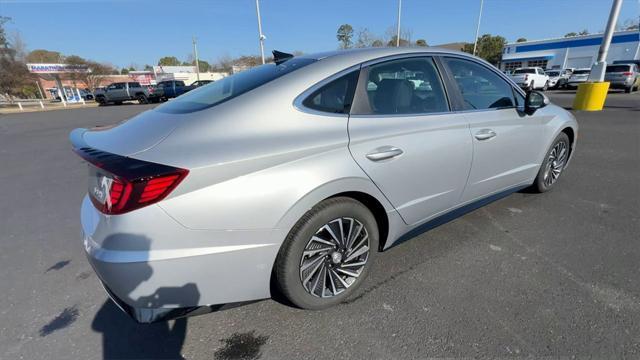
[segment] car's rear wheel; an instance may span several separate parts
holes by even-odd
[[[633,89],[633,87],[631,86],[629,87],[625,87],[624,91],[626,92],[624,93],[631,93]]]
[[[276,283],[281,293],[297,306],[306,309],[321,309],[335,305],[347,299],[355,293],[367,276],[373,262],[378,246],[378,228],[374,216],[362,203],[348,197],[336,197],[323,201],[308,211],[295,225],[284,242],[277,257],[274,269]]]
[[[566,165],[569,158],[570,144],[568,136],[563,132],[557,136],[547,153],[538,173],[533,185],[533,189],[541,193],[550,190],[555,184],[561,175]]]
[[[142,94],[139,94],[137,97],[139,104],[147,104],[148,102],[148,100],[146,96]]]
[[[548,83],[549,85],[548,80],[543,87],[542,90],[543,91],[547,91],[549,87]]]

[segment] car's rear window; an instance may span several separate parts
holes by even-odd
[[[590,74],[590,70],[576,70],[572,73],[577,75],[586,74]]]
[[[535,74],[536,72],[536,70],[534,69],[518,69],[514,71],[513,74]]]
[[[212,83],[207,86],[200,87],[185,94],[156,108],[157,111],[172,113],[186,113],[198,111],[211,107],[231,99],[267,83],[273,80],[312,63],[318,60],[307,58],[293,58],[278,65],[274,64],[267,64],[247,70],[241,72]]]
[[[606,71],[607,73],[622,72],[627,72],[631,70],[631,65],[609,65],[611,66],[607,66]]]
[[[556,71],[552,71],[545,73],[550,76],[560,76],[560,72]]]

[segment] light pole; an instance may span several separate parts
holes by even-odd
[[[606,62],[606,58],[608,53],[612,38],[618,18],[622,3],[622,0],[613,0],[612,7],[609,16],[607,26],[604,33],[602,42],[598,52],[597,61],[592,67],[589,77],[589,81],[601,82],[604,81],[605,72],[607,63]]]
[[[197,49],[197,45],[196,38],[194,37],[192,37],[193,48],[195,61],[196,71],[197,77],[197,81],[201,80],[200,79],[199,62]]]
[[[400,46],[400,42],[401,22],[401,16],[402,0],[398,0],[398,4],[397,23],[397,28],[396,43],[396,47],[398,47]]]
[[[473,53],[474,57],[476,53],[477,44],[479,33],[481,21],[482,14],[483,8],[483,1],[485,0],[480,0],[480,9],[478,18],[476,31],[474,43]]]
[[[258,25],[259,37],[259,41],[261,54],[262,64],[265,64],[264,47],[264,41],[266,38],[262,32],[261,19],[260,13],[259,0],[256,0],[256,10]]]

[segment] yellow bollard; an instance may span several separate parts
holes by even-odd
[[[609,82],[586,82],[578,85],[578,89],[573,104],[573,110],[597,111],[601,111],[603,108],[610,84]]]

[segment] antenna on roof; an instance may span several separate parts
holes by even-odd
[[[275,65],[279,65],[288,60],[294,57],[294,55],[292,54],[287,53],[278,51],[273,49],[272,53],[274,58]]]

